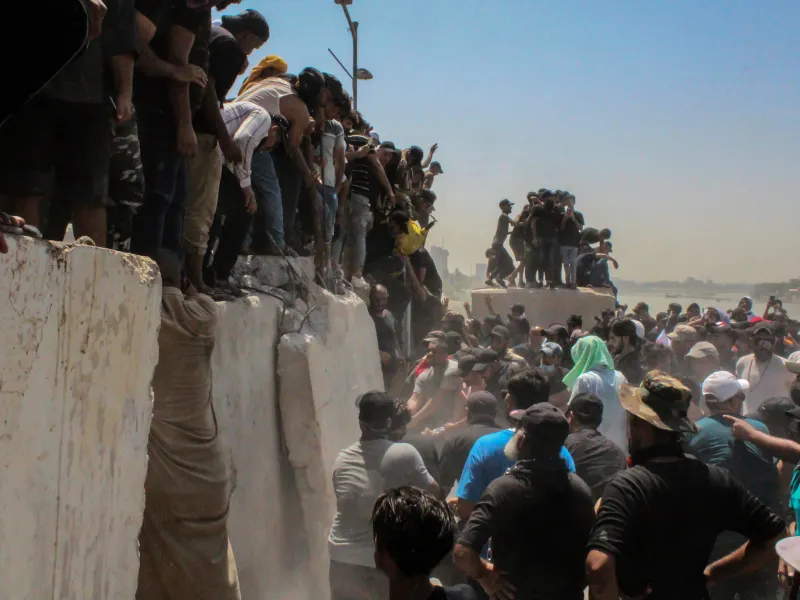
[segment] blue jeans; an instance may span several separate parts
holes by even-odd
[[[336,220],[336,215],[338,208],[338,198],[336,192],[335,187],[326,185],[317,185],[317,198],[320,206],[324,206],[323,234],[326,242],[330,243],[332,239]]]
[[[185,159],[177,154],[175,127],[170,127],[168,121],[156,115],[142,115],[138,117],[139,138],[145,186],[142,205],[134,218],[131,240],[131,251],[136,254],[145,255],[155,259],[162,247],[176,252],[179,256],[183,256],[183,209],[186,196]]]
[[[571,246],[561,246],[561,253],[565,276],[565,283],[569,286],[577,286],[577,264],[578,248]]]
[[[358,194],[351,194],[348,206],[348,213],[345,219],[343,234],[339,236],[334,244],[333,251],[333,258],[338,259],[342,252],[342,247],[345,237],[348,245],[352,248],[352,272],[360,271],[364,266],[366,255],[366,235],[372,225],[373,217],[369,199]]]
[[[279,250],[285,247],[283,206],[281,190],[273,159],[270,153],[266,151],[256,151],[253,155],[251,180],[257,203],[257,210],[254,221],[252,240],[252,248],[261,250],[270,245],[268,235]]]

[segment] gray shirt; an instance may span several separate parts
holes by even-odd
[[[458,370],[457,361],[449,360],[447,365],[432,367],[423,372],[417,379],[413,392],[422,398],[422,406],[440,391],[445,392],[439,405],[435,411],[426,421],[428,426],[435,427],[441,426],[451,421],[454,414],[454,406],[457,400],[461,385],[462,379]]]
[[[429,489],[435,482],[427,470],[418,451],[411,444],[391,442],[385,439],[358,442],[340,452],[334,464],[333,484],[337,505],[337,510],[329,536],[329,553],[331,560],[348,564],[374,567],[374,545],[370,521],[374,504],[385,490],[406,485]]]

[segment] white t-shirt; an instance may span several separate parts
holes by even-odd
[[[340,452],[334,464],[333,475],[333,484],[338,509],[329,534],[329,555],[332,560],[343,563],[370,567],[374,567],[374,543],[370,521],[374,505],[380,495],[386,490],[406,485],[429,490],[435,481],[427,470],[419,453],[412,445],[404,443],[395,443],[385,439],[360,441]]]
[[[588,393],[596,396],[603,402],[603,418],[598,431],[618,445],[627,455],[628,447],[627,415],[619,399],[619,388],[628,381],[620,372],[603,368],[589,371],[578,377],[573,387],[570,402],[577,394]]]
[[[775,397],[789,397],[789,389],[796,376],[786,368],[784,359],[774,354],[769,361],[761,363],[755,360],[755,356],[751,354],[743,357],[738,361],[735,369],[737,378],[747,380],[750,384],[750,390],[746,393],[743,408],[743,414],[748,415],[754,414],[766,400]]]
[[[345,135],[343,127],[337,120],[327,120],[322,140],[324,161],[323,178],[324,185],[334,187],[337,185],[335,173],[334,151],[338,148],[346,150]],[[319,161],[319,148],[317,144],[313,150],[314,161]]]

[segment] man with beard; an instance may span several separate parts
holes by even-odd
[[[586,565],[591,597],[595,600],[616,600],[621,596],[646,597],[652,600],[700,600],[709,598],[706,587],[735,576],[756,571],[775,559],[774,544],[786,533],[785,523],[734,479],[727,470],[708,465],[684,455],[681,445],[682,434],[696,432],[697,428],[687,417],[691,392],[677,380],[662,372],[649,372],[640,387],[626,386],[621,395],[622,404],[628,413],[630,454],[633,467],[618,475],[606,488],[588,546]],[[748,542],[727,556],[708,564],[717,537],[724,530],[736,531],[748,538]]]
[[[493,481],[482,495],[459,537],[454,550],[456,565],[481,586],[489,597],[494,599],[517,598],[523,599],[548,598],[563,600],[583,600],[586,575],[583,569],[584,549],[593,523],[593,502],[590,490],[580,478],[568,471],[560,455],[570,428],[563,413],[549,403],[538,403],[523,411],[513,411],[513,416],[519,420],[519,428],[505,446],[505,456],[515,464],[506,474]],[[481,550],[491,538],[492,563],[480,558]]]
[[[463,519],[467,519],[489,484],[502,475],[515,462],[504,455],[504,448],[515,432],[511,428],[481,437],[473,446],[460,477],[457,494],[458,500],[458,514]],[[549,397],[549,383],[544,374],[537,370],[528,370],[511,378],[508,384],[505,396],[505,405],[510,419],[513,411],[524,410],[533,405],[547,402]],[[561,457],[569,470],[574,472],[574,463],[566,449],[562,447]]]
[[[745,414],[752,414],[756,412],[764,401],[773,397],[785,397],[789,395],[789,388],[795,377],[785,366],[785,359],[775,354],[775,336],[770,325],[762,322],[756,325],[752,332],[753,354],[743,357],[737,362],[735,371],[737,378],[747,380],[751,388],[746,395],[744,404]]]
[[[642,359],[640,351],[640,344],[634,321],[627,319],[616,320],[612,325],[609,338],[607,344],[614,360],[615,369],[623,374],[630,385],[638,385],[642,380],[643,376]]]
[[[415,431],[422,431],[426,426],[435,427],[453,421],[456,399],[461,387],[461,379],[458,373],[458,362],[449,359],[448,349],[444,333],[441,338],[429,338],[425,341],[429,344],[427,359],[429,367],[419,375],[416,381],[413,393],[408,402],[408,407],[413,416],[409,428]]]
[[[645,332],[648,333],[657,326],[657,321],[649,314],[649,306],[643,302],[639,302],[634,308],[632,312],[636,316],[637,320],[643,324],[645,328]]]

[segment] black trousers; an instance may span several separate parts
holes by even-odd
[[[239,252],[243,244],[254,217],[246,211],[243,194],[238,179],[230,170],[224,167],[221,177],[217,210],[209,235],[209,243],[205,259],[207,270],[216,280],[227,280],[238,258]]]

